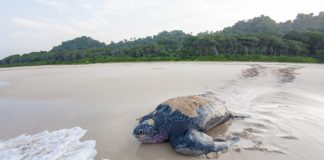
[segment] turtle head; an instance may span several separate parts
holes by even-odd
[[[136,138],[139,141],[143,143],[159,143],[164,141],[167,139],[167,135],[166,132],[160,132],[158,128],[155,124],[153,119],[151,118],[150,118],[139,123],[135,128],[133,132],[133,134]]]

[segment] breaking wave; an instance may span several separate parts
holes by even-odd
[[[81,142],[80,140],[85,134],[87,131],[79,127],[68,129],[63,129],[55,131],[50,132],[46,131],[41,132],[34,135],[22,135],[15,138],[0,142],[0,159],[3,160],[54,160],[58,159],[71,160],[93,160],[97,152],[95,148],[97,142],[90,140],[92,141],[85,141]]]

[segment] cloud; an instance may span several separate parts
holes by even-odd
[[[53,33],[60,34],[70,33],[73,34],[79,34],[78,29],[71,25],[62,24],[56,21],[50,20],[34,20],[22,18],[13,18],[13,22],[16,27],[27,29],[26,31],[27,33],[29,32],[32,34],[34,34],[34,32],[40,32],[45,33],[45,32],[49,34],[49,35],[53,35]]]
[[[14,47],[14,49],[20,52],[24,53],[32,51],[46,50],[50,50],[54,46],[60,44],[62,40],[72,39],[70,38],[75,37],[80,36],[80,31],[72,25],[67,25],[60,22],[55,21],[51,20],[35,20],[23,18],[13,18],[12,21],[16,30],[7,35],[7,41],[5,42],[7,47]],[[12,52],[14,51],[9,51]]]
[[[84,9],[91,10],[95,10],[95,8],[93,8],[90,4],[82,2],[81,4],[80,2],[80,6],[84,8]]]
[[[56,8],[58,10],[62,10],[66,9],[67,6],[66,3],[65,3],[61,0],[33,0],[33,1],[48,5],[50,5],[52,7]]]

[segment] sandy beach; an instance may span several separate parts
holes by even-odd
[[[97,152],[95,159],[106,159],[117,160],[121,159],[148,160],[179,159],[205,159],[205,156],[191,157],[180,155],[174,152],[168,143],[147,145],[140,144],[132,135],[132,131],[137,123],[136,119],[154,110],[157,105],[167,99],[179,96],[194,95],[210,91],[216,94],[218,98],[224,101],[230,111],[251,116],[247,119],[233,120],[225,123],[208,132],[209,136],[216,137],[222,135],[238,136],[241,140],[227,152],[217,158],[223,160],[238,159],[242,160],[249,159],[269,159],[296,160],[307,159],[320,160],[324,155],[323,149],[324,121],[324,65],[316,64],[275,63],[219,62],[153,62],[151,63],[122,63],[79,65],[45,66],[10,68],[0,68],[0,142],[25,134],[33,135],[46,130],[50,131],[80,127],[87,131],[81,141],[92,140],[96,142],[95,148]]]

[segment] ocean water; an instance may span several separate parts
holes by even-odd
[[[225,103],[229,110],[235,113],[249,116],[251,118],[231,120],[211,130],[207,134],[213,137],[232,135],[240,137],[241,140],[225,153],[208,155],[222,160],[237,159],[289,159],[293,160],[310,159],[320,160],[323,156],[324,141],[321,137],[324,133],[324,65],[314,64],[272,63],[249,63],[233,62],[229,63],[209,62],[162,62],[160,63],[124,63],[66,66],[49,66],[0,69],[0,159],[23,159],[24,155],[28,159],[40,159],[61,157],[73,159],[140,159],[144,160],[165,159],[205,159],[205,156],[191,157],[180,155],[174,152],[168,143],[147,145],[138,143],[132,135],[132,131],[137,122],[137,118],[154,110],[157,105],[167,99],[179,96],[194,95],[208,92],[212,92]]]

